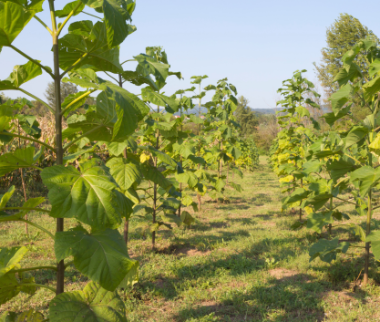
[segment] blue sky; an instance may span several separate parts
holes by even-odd
[[[380,36],[380,27],[378,13],[380,6],[377,1],[367,1],[364,6],[353,0],[286,1],[268,0],[264,1],[250,0],[227,1],[223,0],[137,0],[137,7],[133,17],[133,22],[138,30],[121,45],[121,61],[128,59],[135,55],[145,51],[145,46],[162,46],[166,51],[173,71],[181,71],[185,79],[181,81],[173,77],[169,78],[165,91],[169,95],[178,89],[190,87],[190,76],[207,74],[209,78],[205,80],[204,85],[215,83],[218,79],[226,77],[237,87],[239,94],[248,98],[252,108],[272,108],[279,97],[276,91],[281,85],[282,80],[290,77],[293,71],[300,69],[308,69],[306,76],[312,81],[316,81],[312,63],[320,60],[321,56],[320,51],[325,45],[326,28],[338,18],[340,13],[348,13],[357,18],[378,36]],[[51,65],[52,60],[50,35],[36,21],[32,21],[13,44],[47,65]],[[0,54],[0,79],[6,79],[15,65],[23,64],[27,61],[7,47]],[[46,74],[24,85],[25,89],[42,98],[50,77]],[[48,11],[38,14],[45,22],[49,22]],[[6,91],[6,95],[12,97],[20,96],[20,92]],[[88,15],[76,16],[72,21],[89,19]],[[140,90],[129,85],[126,88],[136,93]],[[70,1],[54,1],[61,6]]]

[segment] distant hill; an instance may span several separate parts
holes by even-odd
[[[276,107],[278,108],[251,108],[252,111],[259,114],[270,114],[274,115],[276,111],[280,111],[281,109],[281,107]],[[183,114],[198,114],[199,109],[197,104],[193,109],[189,110],[183,112]],[[322,106],[321,107],[324,113],[328,113],[329,111],[328,107]],[[201,114],[206,114],[207,112],[207,108],[203,107],[201,109]],[[173,115],[180,115],[180,112],[177,112]]]
[[[263,109],[259,108],[251,108],[252,111],[257,113],[264,114],[275,114],[276,109],[274,108],[267,108]]]

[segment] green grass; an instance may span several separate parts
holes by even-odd
[[[244,173],[244,179],[235,177],[234,181],[241,184],[244,190],[241,194],[227,187],[226,194],[231,202],[218,205],[205,197],[201,213],[195,214],[196,222],[186,231],[179,229],[158,232],[158,251],[154,253],[150,250],[151,238],[142,234],[138,228],[142,222],[132,221],[129,250],[132,257],[140,261],[140,279],[133,289],[121,294],[126,302],[129,322],[152,321],[160,322],[175,321],[187,322],[202,321],[349,321],[380,321],[378,306],[380,300],[379,273],[377,263],[372,262],[370,283],[366,288],[360,286],[360,275],[364,262],[357,248],[328,265],[317,259],[309,264],[308,247],[317,240],[317,236],[305,228],[299,231],[293,231],[288,228],[298,219],[298,214],[281,213],[281,194],[277,178],[266,164],[266,158],[262,157],[259,171]],[[37,234],[34,228],[30,227],[30,237],[25,237],[23,224],[12,223],[0,225],[0,246],[7,247],[22,244],[33,250],[24,258],[23,267],[54,264],[53,243],[42,234]],[[1,306],[0,312],[7,310],[25,310],[32,307],[45,312],[53,295],[46,290],[40,290],[31,299],[26,295],[20,295],[9,303]],[[82,289],[88,281],[86,277],[69,268],[66,274],[67,290]],[[29,218],[53,232],[55,223],[45,215],[36,214]],[[49,283],[54,286],[54,273],[37,271],[34,275],[38,283]],[[75,226],[75,221],[66,220],[66,229]],[[352,221],[358,223],[364,221],[363,217],[354,216]],[[349,206],[344,206],[346,211],[353,211]],[[341,238],[352,237],[340,233]],[[373,216],[380,219],[377,213]]]

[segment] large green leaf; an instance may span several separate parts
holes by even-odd
[[[380,231],[378,230],[370,232],[370,233],[366,238],[366,242],[371,242],[371,246],[372,252],[377,260],[380,260]]]
[[[111,155],[118,156],[119,156],[123,153],[126,148],[130,148],[132,151],[136,151],[138,147],[136,142],[134,138],[133,137],[129,137],[125,140],[120,142],[115,142],[107,143],[108,151],[109,151]]]
[[[151,181],[166,190],[168,190],[172,185],[172,184],[159,170],[154,167],[148,165],[144,165],[142,168],[143,173],[145,179]]]
[[[100,165],[99,160],[93,159],[90,161],[86,161],[80,165],[81,173],[73,166],[66,167],[59,165],[46,168],[41,172],[41,176],[45,185],[49,188],[49,200],[52,205],[51,216],[58,218],[75,218],[80,221],[93,227],[102,228],[117,228],[121,223],[121,216],[122,206],[115,190],[116,186],[106,168]]]
[[[102,231],[95,231],[90,234],[82,227],[78,227],[65,232],[57,232],[55,238],[55,253],[58,261],[72,255],[74,258],[74,265],[81,273],[87,276],[92,280],[97,282],[105,289],[111,291],[115,290],[127,274],[134,266],[138,265],[138,262],[130,259],[128,253],[125,242],[119,232],[116,230],[107,229]]]
[[[88,133],[87,137],[91,140],[108,142],[112,140],[122,142],[126,140],[130,134],[134,133],[139,121],[148,113],[149,109],[137,96],[121,88],[109,83],[100,85],[94,84],[94,88],[105,90],[98,95],[96,102],[96,106],[90,110],[84,115],[74,115],[68,119],[69,127],[81,129],[83,132]],[[112,130],[112,136],[110,136],[109,130]],[[74,135],[76,130],[73,131]]]
[[[179,154],[186,159],[190,156],[195,154],[195,148],[192,144],[186,143],[179,144],[178,142],[177,142],[173,144],[173,149]]]
[[[311,229],[320,234],[322,233],[322,229],[325,225],[333,223],[332,212],[333,211],[327,211],[323,212],[313,213],[307,216],[307,229]]]
[[[18,119],[19,124],[26,134],[35,138],[39,139],[41,136],[41,129],[37,126],[39,126],[36,116],[30,115],[24,115],[20,114],[15,117]]]
[[[76,63],[74,70],[80,68],[83,66],[88,65],[93,66],[95,71],[108,71],[116,73],[122,73],[123,71],[119,61],[119,47],[111,48],[109,47],[107,42],[106,27],[103,23],[97,22],[93,27],[89,33],[73,31],[60,38],[59,41],[60,68],[66,70]]]
[[[166,80],[169,75],[169,69],[170,65],[158,61],[154,58],[144,54],[141,54],[134,57],[138,63],[138,65],[136,68],[136,72],[140,75],[146,79],[148,84],[151,85],[151,83],[156,84],[150,87],[154,89],[161,89],[166,84]],[[154,81],[150,76],[151,74],[155,77]]]
[[[342,107],[347,103],[353,90],[352,86],[349,84],[345,84],[347,85],[342,86],[337,92],[333,93],[329,99],[331,101],[332,109],[334,113],[334,115],[337,115]]]
[[[30,61],[23,65],[19,65],[15,66],[13,71],[8,78],[7,81],[11,82],[13,87],[18,88],[23,84],[36,77],[42,74],[42,70],[41,67],[34,63]]]
[[[8,190],[7,192],[2,195],[0,195],[0,210],[4,208],[14,193],[15,191],[15,186],[11,186]]]
[[[353,171],[358,167],[356,166],[355,165],[355,160],[354,162],[351,158],[344,156],[338,160],[334,160],[327,164],[327,169],[330,173],[332,179],[336,181],[337,180],[349,172]]]
[[[131,71],[127,70],[129,71],[125,71],[121,74],[124,81],[127,81],[137,86],[140,86],[144,84],[151,86],[154,90],[159,90],[159,89],[157,85],[150,75],[145,77],[146,76],[142,76],[139,72],[135,71]]]
[[[184,183],[190,185],[188,186],[192,188],[195,187],[198,183],[198,178],[194,173],[190,171],[186,171],[186,172],[180,174],[176,174],[175,176],[178,182]]]
[[[84,291],[76,291],[63,293],[57,296],[50,302],[49,309],[49,317],[51,322],[65,322],[69,321],[76,322],[127,322],[126,315],[125,305],[116,292],[110,292],[102,288],[98,284],[91,282],[85,286]]]
[[[237,147],[233,146],[232,146],[228,148],[228,153],[232,155],[235,160],[239,159],[242,154],[242,153]]]
[[[18,265],[18,264],[22,259],[26,253],[28,251],[26,247],[14,247],[10,248],[4,248],[0,249],[0,277],[4,275],[10,271]]]
[[[361,197],[364,197],[370,190],[373,187],[379,182],[380,178],[380,168],[375,169],[369,166],[364,166],[350,173],[350,178],[352,182],[359,180],[359,185]]]
[[[347,116],[350,111],[351,107],[351,105],[348,106],[340,110],[336,115],[332,112],[330,113],[326,113],[322,116],[331,127],[338,119]]]
[[[33,161],[34,151],[34,147],[30,147],[22,149],[18,149],[13,152],[4,154],[0,156],[0,176],[4,175],[20,168],[27,168],[33,166],[34,160]]]
[[[106,165],[110,168],[110,172],[113,177],[122,190],[126,191],[135,183],[139,183],[143,180],[143,175],[140,168],[135,164],[123,158],[119,157],[120,158],[113,158],[108,161]]]
[[[215,187],[216,191],[221,192],[222,192],[222,191],[224,188],[226,184],[226,183],[223,179],[219,178],[218,178],[215,183]]]
[[[32,309],[29,310],[24,312],[19,313],[11,312],[6,312],[2,315],[0,317],[0,322],[26,322],[24,321],[31,322],[41,322],[46,321],[43,315],[39,312],[37,312]]]
[[[346,138],[346,142],[345,147],[347,148],[357,143],[363,139],[368,133],[369,131],[367,127],[363,126],[354,126],[350,131],[347,136]]]
[[[179,106],[175,98],[176,97],[169,97],[162,94],[160,94],[156,92],[150,87],[146,87],[141,90],[143,100],[151,102],[153,104],[160,106],[165,107],[166,111],[170,113],[174,113],[178,111],[179,107]]]
[[[318,160],[310,160],[312,161],[308,161],[303,164],[302,171],[308,175],[312,173],[319,173],[321,169],[321,162]]]
[[[380,76],[377,76],[377,77],[373,79],[364,85],[363,84],[363,88],[364,96],[365,100],[370,101],[374,95],[378,93],[380,90]]]
[[[338,74],[335,76],[334,81],[337,81],[340,87],[346,84],[347,84],[347,82],[355,80],[355,78],[360,77],[362,77],[362,74],[360,68],[357,64],[353,63],[351,63],[348,72],[345,68],[341,68]]]
[[[175,167],[177,166],[177,162],[172,159],[169,155],[164,152],[158,150],[151,146],[139,146],[139,148],[143,150],[148,151],[160,161],[167,164],[172,166]]]
[[[300,117],[306,117],[304,116],[310,117],[310,113],[309,110],[302,106],[297,106],[295,110],[296,110],[296,111]]]
[[[332,194],[326,193],[322,193],[317,195],[309,197],[306,201],[305,206],[308,205],[312,205],[316,211],[320,209],[329,199],[333,197]]]
[[[79,0],[75,0],[77,1],[70,2],[67,4],[66,4],[62,10],[56,10],[55,12],[56,16],[60,18],[64,18],[67,17],[73,10],[73,16],[75,16],[79,14],[84,8],[84,4]]]
[[[35,12],[31,11],[27,11],[21,6],[13,2],[7,1],[5,3],[0,1],[0,48],[3,46],[10,46],[12,43],[28,23],[32,18]]]
[[[96,10],[104,13],[104,19],[106,27],[107,42],[109,47],[113,47],[117,46],[122,43],[129,34],[131,29],[127,26],[126,20],[130,20],[131,11],[128,10],[128,4],[132,1],[118,0],[81,0],[83,3]]]
[[[339,236],[331,240],[321,239],[316,243],[311,246],[309,252],[310,257],[310,261],[314,260],[316,257],[320,257],[321,260],[325,262],[331,263],[331,261],[336,259],[336,253],[346,253],[350,245],[348,242],[339,243]]]
[[[290,195],[283,200],[283,203],[284,205],[293,203],[299,201],[303,200],[309,196],[310,191],[308,191],[303,188],[296,188]]]
[[[0,277],[0,305],[5,303],[22,292],[32,295],[36,292],[36,287],[29,284],[34,284],[34,277],[17,279],[15,274],[12,271]]]

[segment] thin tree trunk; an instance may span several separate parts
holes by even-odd
[[[124,232],[123,234],[125,243],[128,247],[129,235],[129,220],[125,219],[124,228]],[[127,149],[124,149],[123,154],[124,158],[127,159]]]
[[[229,178],[229,172],[230,166],[228,162],[227,166],[227,170],[226,181],[226,186],[228,186]]]
[[[363,281],[363,286],[367,285],[368,281],[369,266],[370,250],[370,243],[368,242],[366,243],[365,244],[365,263]],[[366,235],[368,236],[370,232],[370,228],[372,213],[372,191],[370,191],[368,197],[368,209],[367,216],[366,231]]]
[[[124,227],[123,237],[124,237],[125,244],[128,246],[129,236],[129,222],[126,218],[125,220]],[[118,84],[119,82],[119,87],[123,87],[122,75],[120,73],[119,75],[119,79]],[[124,158],[127,159],[127,149],[124,149],[123,154]]]
[[[156,222],[156,218],[157,200],[157,185],[158,184],[154,183],[153,188],[153,224],[157,223]],[[155,229],[152,233],[152,250],[155,250],[156,233]],[[160,148],[159,147],[159,143],[160,138],[159,133],[157,130],[156,137],[156,149]],[[155,157],[153,158],[154,166],[157,170],[157,157]],[[157,107],[157,113],[159,113],[159,107]]]
[[[24,197],[25,203],[27,200],[27,196],[25,183],[23,175],[23,170],[21,167],[19,170],[21,178],[22,185]],[[25,222],[25,232],[27,236],[29,235],[28,230],[28,224],[29,223]],[[21,148],[21,141],[19,137],[18,140],[18,147]],[[18,133],[20,136],[20,125],[18,121]],[[26,219],[24,220],[28,220],[28,215],[26,214],[24,218]]]
[[[202,203],[201,202],[201,196],[198,192],[197,194],[198,204],[198,211],[201,212]],[[198,171],[200,168],[200,164],[198,164]]]
[[[370,243],[366,241],[365,246],[365,263],[363,281],[363,286],[367,285],[369,276],[368,277],[369,269],[370,248]],[[372,216],[372,189],[371,189],[368,194],[368,209],[367,213],[366,230],[366,235],[367,237],[370,233],[371,227],[370,228]],[[372,168],[372,156],[370,153],[369,158],[369,164]]]
[[[54,68],[54,72],[55,80],[54,78],[55,88],[55,122],[56,160],[56,165],[63,165],[63,157],[62,134],[62,127],[61,104],[61,84],[59,62],[59,58],[58,35],[56,34],[57,26],[55,17],[54,0],[49,0],[49,6],[51,14],[52,19],[53,37],[53,46]],[[57,287],[56,291],[57,295],[58,295],[64,292],[64,273],[65,271],[64,260],[61,260],[57,266]],[[56,232],[64,232],[64,218],[57,218],[56,223]]]

